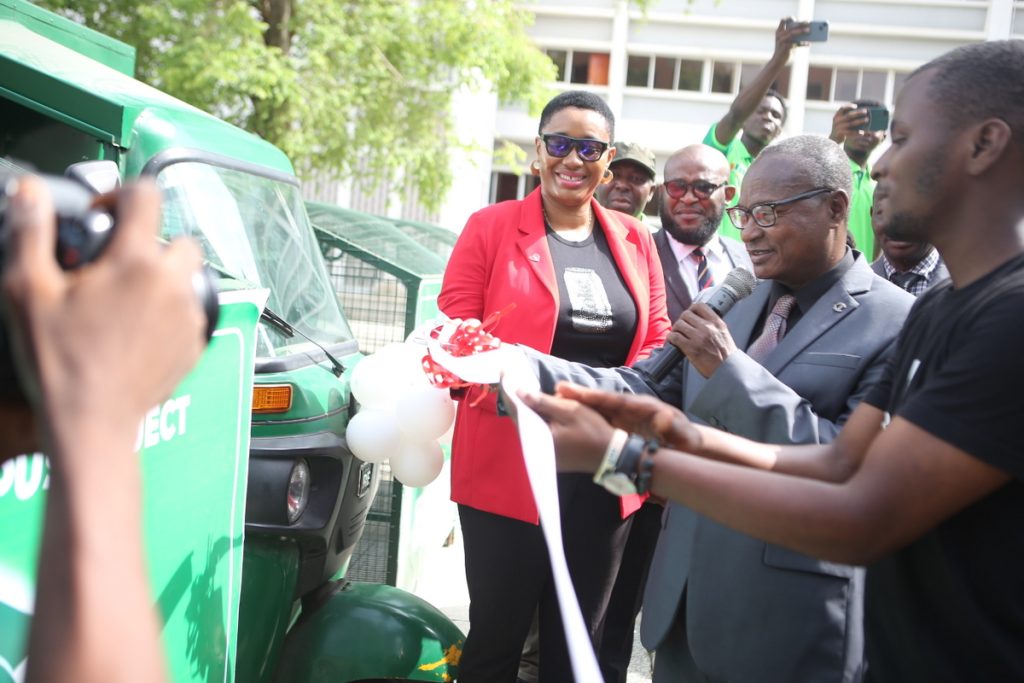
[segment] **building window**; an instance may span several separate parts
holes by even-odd
[[[626,85],[632,87],[652,88],[658,90],[670,90],[735,94],[752,80],[763,67],[761,63],[742,63],[730,61],[707,61],[695,59],[640,55],[629,55],[627,64]],[[788,93],[791,67],[787,67],[771,87],[784,95]],[[710,69],[710,86],[703,86],[705,67]]]
[[[733,79],[736,65],[731,62],[719,62],[715,61],[713,65],[711,84],[711,92],[716,93],[723,93],[730,94],[734,92],[733,85]]]
[[[556,67],[559,81],[577,84],[602,85],[608,85],[609,54],[605,53],[565,50],[549,49],[545,51]]]
[[[651,58],[647,56],[634,56],[628,56],[626,86],[644,87],[648,87],[648,80]]]
[[[859,99],[869,99],[879,101],[884,101],[886,88],[886,84],[888,73],[884,71],[863,70],[861,79],[860,90],[858,96]]]
[[[906,80],[910,72],[894,72],[893,101],[897,97],[905,83]]]
[[[829,101],[831,98],[831,89],[833,73],[834,69],[827,67],[812,67],[809,68],[808,73],[806,96],[807,100]]]
[[[754,79],[764,66],[762,63],[742,63],[740,66],[740,81],[739,88],[741,89],[745,87]],[[769,87],[784,96],[788,96],[791,67],[787,66],[775,81]]]
[[[508,200],[521,199],[531,192],[539,183],[539,177],[529,174],[515,174],[507,172],[497,171],[492,173],[491,182],[490,202],[495,203]]]
[[[837,69],[835,75],[835,86],[834,99],[837,101],[851,101],[857,98],[859,73],[857,70],[841,69]]]
[[[545,52],[555,65],[558,76],[556,80],[563,81],[567,78],[566,77],[567,51],[563,50],[550,49]]]
[[[680,90],[700,92],[701,88],[701,83],[703,68],[703,62],[695,60],[681,59],[679,62],[679,74],[677,84],[677,89]]]
[[[654,60],[654,74],[653,85],[654,89],[671,90],[674,88],[675,78],[675,72],[678,61],[674,59],[663,57],[656,57]]]
[[[831,102],[849,102],[855,100],[873,100],[885,103],[888,80],[893,77],[893,98],[898,93],[907,76],[907,72],[897,72],[885,70],[840,68],[824,66],[810,66],[808,74],[808,81],[806,94],[808,100]]]

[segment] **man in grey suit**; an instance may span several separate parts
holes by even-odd
[[[743,244],[733,239],[719,236],[717,230],[723,216],[726,204],[733,200],[738,189],[728,185],[729,162],[722,153],[707,145],[695,144],[675,152],[666,162],[664,172],[665,181],[659,189],[661,230],[654,235],[665,278],[667,306],[670,319],[674,321],[689,307],[697,290],[723,281],[728,272],[738,266],[753,269]],[[707,269],[709,277],[700,278],[701,267]]]
[[[665,181],[658,189],[662,229],[654,235],[665,278],[667,303],[670,319],[675,320],[689,306],[702,285],[707,288],[723,281],[728,273],[737,266],[753,269],[743,244],[731,238],[719,237],[718,230],[727,203],[733,199],[737,188],[728,185],[729,163],[722,153],[707,145],[693,144],[677,151],[668,158],[664,167]],[[606,683],[625,683],[632,652],[634,627],[651,559],[661,526],[662,506],[648,501],[634,516],[619,571],[606,612],[598,660]]]
[[[846,247],[846,225],[851,177],[847,161],[838,145],[818,136],[797,136],[765,149],[746,172],[740,204],[734,208],[755,273],[763,281],[722,319],[702,303],[687,309],[673,326],[687,360],[656,386],[642,374],[646,361],[632,369],[600,370],[543,360],[537,363],[542,385],[548,390],[559,378],[608,389],[655,393],[668,404],[680,406],[693,418],[746,437],[777,443],[822,443],[832,440],[850,413],[882,373],[887,355],[914,298],[873,274],[863,255]],[[857,681],[863,672],[862,637],[863,569],[816,560],[731,530],[680,505],[668,505],[645,593],[641,634],[645,647],[656,650],[655,681]],[[772,344],[761,339],[766,332],[773,336]]]

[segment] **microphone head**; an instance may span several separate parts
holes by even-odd
[[[753,290],[757,283],[756,277],[748,270],[742,267],[737,267],[730,271],[727,275],[721,286],[728,287],[734,291],[738,299],[748,296]]]

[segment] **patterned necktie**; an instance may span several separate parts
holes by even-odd
[[[702,249],[699,247],[690,252],[696,263],[698,290],[703,290],[708,288],[714,286],[714,279],[710,270],[706,256]]]
[[[760,362],[774,349],[785,334],[788,317],[796,301],[795,297],[790,294],[785,294],[778,299],[765,322],[761,335],[748,348],[747,354],[756,361]]]
[[[923,280],[925,278],[920,274],[908,271],[903,273],[894,272],[890,278],[890,281],[903,289],[912,293],[914,286],[919,280]]]

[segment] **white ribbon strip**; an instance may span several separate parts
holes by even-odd
[[[464,357],[455,357],[444,351],[436,339],[428,342],[428,350],[435,361],[464,381],[483,384],[501,384],[517,416],[518,430],[530,485],[538,508],[551,565],[569,653],[576,683],[599,683],[603,680],[568,571],[562,538],[553,441],[547,423],[518,398],[518,390],[540,392],[539,382],[525,354],[513,346],[503,345],[495,350]]]

